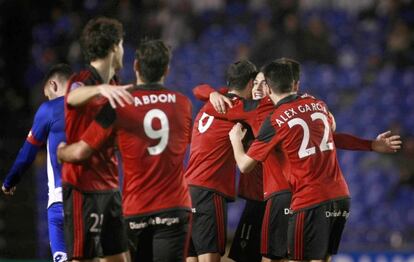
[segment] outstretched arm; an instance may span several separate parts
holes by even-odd
[[[398,151],[401,147],[402,142],[399,135],[394,135],[390,132],[392,131],[389,131],[379,134],[375,140],[366,140],[349,134],[343,133],[334,133],[333,135],[335,144],[337,148],[349,150],[368,151],[374,151],[380,153],[394,153]]]
[[[133,96],[127,91],[134,86],[132,85],[117,86],[115,85],[104,84],[93,86],[75,86],[80,84],[74,82],[70,88],[72,89],[69,93],[67,97],[67,103],[71,106],[75,107],[84,105],[85,104],[92,99],[98,96],[102,96],[107,98],[111,106],[115,109],[118,104],[123,107],[127,104],[133,104]]]

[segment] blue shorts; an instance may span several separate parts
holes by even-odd
[[[53,203],[48,209],[48,218],[49,238],[53,260],[55,262],[59,262],[66,261],[67,257],[64,236],[64,222],[63,203]]]

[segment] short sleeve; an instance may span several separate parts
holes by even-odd
[[[100,111],[97,115],[95,119],[88,127],[81,137],[81,139],[94,149],[97,150],[101,147],[112,134],[114,130],[114,127],[116,119],[116,111],[107,103]]]

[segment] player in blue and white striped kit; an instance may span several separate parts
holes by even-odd
[[[13,195],[17,185],[25,171],[29,168],[35,158],[37,153],[42,146],[46,144],[47,152],[47,168],[49,195],[48,206],[48,218],[49,238],[54,262],[66,261],[66,250],[64,241],[62,192],[61,177],[61,166],[58,162],[56,153],[59,142],[66,141],[65,130],[64,107],[64,96],[67,82],[72,74],[71,68],[65,64],[59,64],[52,67],[46,75],[44,83],[44,94],[50,100],[40,105],[36,113],[32,127],[23,146],[20,150],[16,159],[5,179],[2,186],[2,191],[7,195]]]

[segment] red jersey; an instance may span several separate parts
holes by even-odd
[[[249,125],[252,129],[254,136],[258,135],[261,125],[265,119],[274,109],[274,105],[270,98],[266,97],[260,100],[247,100],[237,97],[237,99],[233,99],[233,108],[228,108],[226,114],[220,114],[212,107],[208,108],[207,113],[221,119],[225,119],[229,121],[242,121]],[[262,186],[262,196],[260,199],[267,199],[276,194],[282,193],[290,190],[290,187],[283,174],[275,151],[270,152],[268,158],[263,163],[263,182],[259,184],[257,183],[258,177],[248,177],[248,175],[241,176],[240,184],[250,184],[250,187],[240,187],[240,195],[247,198],[246,195],[252,195],[252,190],[258,191],[259,190],[254,188],[254,185],[258,185]],[[259,198],[254,199],[259,200]]]
[[[235,185],[235,171],[236,165],[232,149],[231,143],[229,139],[228,134],[235,123],[215,118],[207,113],[206,115],[206,110],[213,107],[208,101],[201,109],[197,115],[194,122],[192,134],[192,140],[190,150],[190,157],[187,169],[185,175],[188,185],[201,187],[210,190],[215,191],[230,199],[234,199],[236,194]]]
[[[165,210],[180,209],[190,210],[191,204],[187,185],[184,178],[183,162],[187,146],[191,138],[192,106],[188,98],[178,92],[166,89],[162,86],[157,84],[145,84],[137,87],[132,93],[135,104],[113,109],[108,104],[103,108],[94,121],[82,137],[85,142],[95,149],[101,148],[102,144],[115,132],[123,162],[124,177],[123,196],[123,208],[124,216],[144,215],[161,212]]]
[[[118,188],[118,180],[116,164],[116,160],[114,156],[114,139],[108,139],[99,152],[94,153],[88,161],[81,164],[64,163],[62,170],[62,182],[73,186],[83,191],[94,191],[109,190]],[[69,81],[65,97],[65,118],[67,143],[70,144],[79,141],[81,136],[95,117],[97,113],[106,101],[104,97],[92,99],[89,103],[82,106],[76,107],[70,106],[67,102],[68,95],[73,89],[82,86],[98,85],[104,83],[95,68],[89,65],[86,69],[73,76]],[[112,79],[110,84],[116,84],[116,80]]]
[[[258,161],[264,161],[273,150],[279,152],[279,160],[293,193],[291,208],[296,210],[313,206],[329,200],[349,197],[349,191],[338,164],[331,127],[332,121],[326,105],[322,101],[306,95],[291,95],[278,102],[274,111],[262,124],[259,134],[247,152],[248,156]]]

